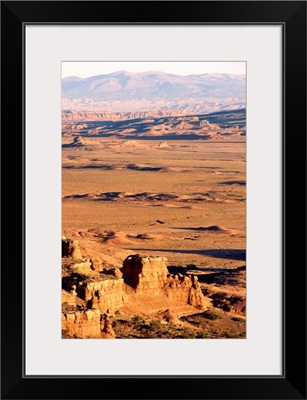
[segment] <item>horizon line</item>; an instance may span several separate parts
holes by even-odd
[[[168,75],[172,75],[186,77],[190,76],[209,75],[225,75],[242,76],[246,77],[246,73],[244,74],[227,73],[215,72],[206,72],[198,74],[190,74],[184,75],[167,72],[165,72],[161,70],[147,70],[139,72],[131,72],[127,70],[116,70],[112,72],[97,74],[84,77],[81,77],[77,75],[72,75],[62,76],[62,79],[69,78],[73,78],[86,79],[96,77],[103,75],[111,75],[117,73],[121,73],[123,72],[135,75],[145,73],[150,73],[148,72],[155,73],[161,73],[161,72]]]

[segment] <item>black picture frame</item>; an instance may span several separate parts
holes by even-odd
[[[2,91],[1,118],[2,214],[1,293],[1,398],[8,399],[93,399],[100,398],[121,399],[306,399],[306,182],[306,1],[300,1],[145,1],[131,2],[79,1],[1,1],[1,81]],[[28,377],[23,375],[24,355],[24,306],[25,230],[24,212],[25,208],[24,109],[24,81],[23,77],[24,55],[23,31],[26,24],[158,24],[175,25],[212,24],[279,24],[283,26],[284,41],[283,88],[284,97],[283,148],[283,277],[284,288],[283,309],[284,322],[283,335],[283,376],[195,376],[189,377],[173,376],[77,377],[57,376]]]

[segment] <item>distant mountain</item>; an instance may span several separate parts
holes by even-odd
[[[161,72],[152,71],[139,73],[133,73],[122,71],[109,74],[95,76],[88,78],[69,77],[62,80],[62,92],[64,97],[73,98],[95,98],[103,100],[107,99],[114,100],[125,100],[149,98],[154,99],[166,99],[198,97],[203,98],[209,97],[222,98],[234,98],[245,99],[245,76],[239,75],[217,74],[209,74],[182,76]]]
[[[136,73],[122,71],[94,76],[88,78],[68,77],[62,79],[62,89],[63,107],[67,109],[79,109],[88,110],[92,107],[97,109],[101,105],[104,111],[108,106],[107,102],[115,102],[109,106],[117,111],[137,110],[141,106],[141,110],[158,109],[183,109],[187,107],[193,110],[197,105],[201,112],[213,109],[234,108],[241,108],[245,107],[246,80],[244,75],[216,74],[206,74],[182,76],[158,71],[151,71]]]

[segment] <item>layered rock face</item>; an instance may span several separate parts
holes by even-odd
[[[68,331],[71,336],[81,338],[101,338],[100,319],[100,312],[97,310],[87,310],[85,311],[78,311],[70,313],[62,313],[62,331],[64,332]]]
[[[127,299],[125,288],[124,280],[120,278],[118,279],[111,275],[98,276],[94,278],[83,275],[80,273],[74,273],[70,276],[65,278],[64,287],[68,293],[66,296],[62,294],[62,301],[72,303],[73,296],[77,296],[77,298],[84,300],[88,309],[98,309],[102,312],[106,312],[108,309],[115,310],[121,307]]]
[[[71,306],[75,306],[76,304],[76,298],[72,290],[72,293],[70,293],[62,289],[62,304],[67,304]]]
[[[79,296],[85,300],[90,308],[98,308],[101,312],[105,312],[109,309],[115,310],[119,308],[124,304],[126,300],[126,296],[124,288],[124,279],[109,279],[96,282],[85,282],[78,286],[77,292],[78,296]]]
[[[163,290],[166,295],[172,300],[181,302],[185,302],[199,309],[203,309],[205,306],[205,300],[200,287],[197,276],[192,276],[190,277],[186,276],[182,276],[180,273],[175,275],[170,275],[164,285]]]
[[[205,304],[204,297],[202,293],[196,276],[189,277],[178,274],[173,275],[169,274],[166,264],[166,258],[156,257],[141,257],[136,255],[125,258],[122,270],[124,282],[135,289],[136,294],[149,294],[155,296],[165,295],[170,299],[175,301],[189,304],[197,308],[202,309]]]
[[[146,292],[150,291],[152,295],[153,294],[159,294],[158,292],[162,289],[165,280],[168,274],[168,270],[166,266],[166,259],[161,257],[156,257],[152,258],[146,257],[141,257],[137,255],[133,255],[126,258],[123,264],[123,268],[121,269],[125,283],[135,289],[136,293]]]
[[[65,337],[86,338],[114,338],[114,333],[108,313],[121,308],[125,303],[129,303],[129,298],[132,294],[134,299],[138,298],[141,305],[145,298],[152,302],[153,309],[160,309],[162,304],[172,302],[176,304],[189,305],[199,309],[205,309],[205,299],[202,293],[196,276],[186,276],[179,274],[169,274],[166,264],[166,259],[159,257],[141,257],[136,254],[125,259],[121,271],[115,268],[102,271],[93,275],[87,275],[86,262],[83,273],[79,263],[78,272],[64,277],[64,288],[61,300],[67,305],[62,314],[62,328],[65,333]]]
[[[62,331],[69,334],[69,336],[77,338],[114,338],[115,336],[108,314],[101,314],[99,310],[93,310],[89,309],[85,311],[78,311],[70,313],[62,313]]]

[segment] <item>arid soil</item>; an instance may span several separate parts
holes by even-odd
[[[103,128],[101,120],[92,128],[87,124],[63,121],[62,171],[62,214],[63,338],[246,338],[246,286],[245,252],[246,244],[246,166],[245,127],[234,124],[180,121],[164,122],[154,123],[142,121],[143,126],[150,126],[150,135],[135,134],[139,125],[132,122]],[[172,135],[179,131],[177,139],[167,134],[168,125]]]

